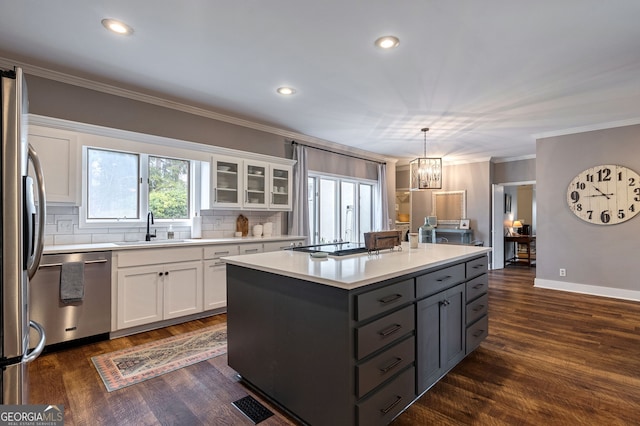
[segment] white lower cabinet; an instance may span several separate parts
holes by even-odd
[[[226,307],[226,296],[227,292],[226,285],[226,265],[220,258],[226,256],[231,256],[240,254],[240,249],[238,245],[217,245],[205,247],[204,252],[204,310],[208,310],[222,308]]]
[[[202,312],[203,308],[203,276],[202,249],[197,247],[189,248],[163,248],[125,251],[117,254],[116,289],[117,295],[116,326],[118,330],[134,327]]]
[[[202,247],[176,248],[160,248],[122,251],[116,254],[117,262],[114,261],[116,282],[113,287],[115,294],[116,307],[113,311],[115,318],[115,330],[122,330],[226,307],[227,299],[226,266],[221,257],[280,250],[302,241],[297,239],[259,243],[221,244]]]
[[[203,311],[202,262],[198,261],[189,262],[171,263],[163,265],[122,268],[118,271],[118,328],[122,329],[197,313]]]

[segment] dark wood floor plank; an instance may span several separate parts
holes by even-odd
[[[536,288],[532,287],[536,268],[510,267],[502,270],[490,272],[489,299],[489,336],[480,346],[395,421],[394,426],[412,425],[625,425],[638,424],[640,417],[640,303]],[[30,403],[64,403],[66,425],[179,424],[251,425],[249,421],[230,403],[250,393],[276,413],[260,426],[293,425],[292,420],[238,382],[237,374],[227,366],[226,354],[111,393],[107,392],[90,360],[93,356],[226,322],[225,314],[148,332],[46,354],[30,364]]]

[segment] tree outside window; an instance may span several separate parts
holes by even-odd
[[[159,157],[149,156],[149,191],[148,195],[149,199],[149,210],[152,211],[156,219],[187,219],[189,215],[189,161]]]

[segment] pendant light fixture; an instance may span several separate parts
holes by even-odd
[[[417,158],[410,162],[410,187],[411,191],[416,191],[430,189],[442,189],[442,158],[428,158],[426,154],[426,134],[429,130],[429,128],[422,128],[421,130],[424,134],[424,156]]]

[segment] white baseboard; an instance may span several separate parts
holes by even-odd
[[[585,294],[636,301],[640,301],[640,291],[599,286],[590,285],[575,283],[542,279],[536,278],[534,282],[534,287],[558,290]]]

